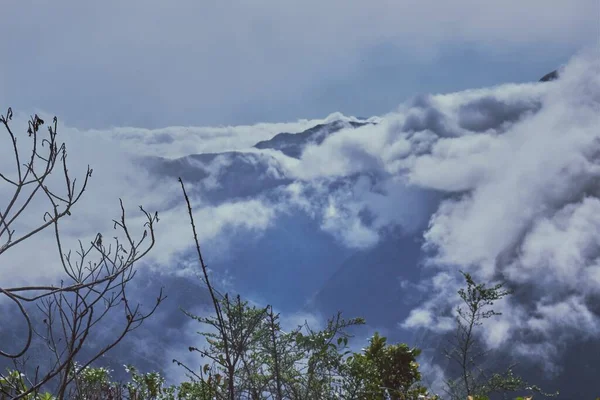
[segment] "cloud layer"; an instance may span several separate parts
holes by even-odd
[[[89,191],[71,221],[66,221],[64,232],[71,241],[110,227],[109,215],[114,218],[120,196],[130,208],[140,204],[159,211],[158,246],[144,268],[166,276],[180,276],[193,269],[190,231],[176,177],[183,175],[191,194],[201,240],[214,263],[216,276],[238,288],[251,285],[240,278],[254,277],[265,293],[278,285],[280,294],[293,289],[303,277],[317,287],[336,275],[329,261],[317,264],[314,259],[339,259],[369,251],[398,233],[418,248],[423,243],[421,256],[428,278],[419,282],[420,263],[403,267],[416,273],[406,287],[420,294],[420,301],[407,311],[404,321],[390,321],[410,330],[425,329],[443,333],[452,326],[451,312],[440,316],[440,310],[451,310],[457,303],[456,289],[461,285],[459,269],[472,273],[479,280],[504,280],[517,291],[512,298],[497,304],[503,315],[484,326],[483,337],[491,349],[509,347],[516,355],[537,355],[550,362],[560,355],[556,340],[597,337],[600,332],[600,248],[596,239],[600,231],[598,179],[600,175],[600,64],[597,49],[573,57],[558,80],[550,83],[512,84],[441,95],[419,96],[363,126],[351,126],[352,118],[336,114],[325,120],[226,128],[168,128],[152,131],[130,128],[86,132],[66,127],[62,136],[72,148],[73,171],[90,162],[96,169]],[[329,123],[339,120],[347,126],[318,141],[307,140],[298,158],[277,150],[252,148],[256,142],[268,139],[278,131],[300,132],[317,123]],[[51,276],[52,267],[40,274],[39,265],[48,265],[42,253],[13,254],[7,263],[16,266],[2,271],[2,281]],[[293,251],[310,262],[285,265]],[[39,247],[50,253],[50,246],[40,238]],[[362,265],[357,273],[369,274],[369,265]],[[260,256],[283,261],[276,265]],[[327,249],[318,247],[318,242],[327,240]],[[284,295],[266,302],[286,301]],[[269,245],[267,253],[254,248]],[[276,255],[278,248],[294,249]],[[365,281],[357,275],[355,285]]]
[[[486,326],[483,336],[491,347],[510,344],[515,353],[529,354],[534,353],[548,360],[560,356],[560,338],[586,338],[597,335],[599,323],[597,273],[598,252],[596,240],[599,227],[594,216],[598,204],[599,140],[597,128],[600,122],[600,66],[596,52],[571,60],[560,80],[544,87],[545,93],[539,93],[540,109],[511,124],[504,132],[486,131],[481,137],[465,136],[439,140],[432,148],[431,154],[418,158],[409,176],[415,184],[436,187],[449,193],[451,197],[443,201],[429,221],[429,227],[425,233],[426,247],[434,253],[428,263],[453,273],[458,267],[470,272],[480,279],[503,279],[516,289],[516,300],[498,306],[505,314]],[[441,304],[447,304],[449,292],[443,290],[410,315],[404,326],[426,326],[446,329],[444,321],[430,317]],[[450,281],[443,285],[454,290],[458,282]]]

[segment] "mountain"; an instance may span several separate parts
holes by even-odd
[[[565,67],[564,64],[557,69],[550,72],[543,76],[539,81],[540,82],[547,82],[557,80],[561,76],[564,71]]]
[[[182,357],[188,346],[198,345],[198,325],[181,316],[178,306],[203,313],[209,305],[205,291],[193,272],[196,264],[193,248],[179,244],[190,236],[186,216],[179,193],[169,193],[168,184],[181,176],[186,183],[196,213],[202,248],[216,285],[222,290],[237,293],[260,305],[272,304],[290,324],[308,319],[318,320],[342,310],[346,317],[365,317],[368,331],[379,330],[395,341],[405,341],[425,348],[423,365],[444,367],[442,349],[460,281],[459,269],[487,281],[505,281],[515,292],[498,321],[481,333],[495,353],[493,361],[518,358],[527,377],[551,392],[558,381],[564,397],[594,394],[595,388],[585,382],[593,374],[600,333],[600,301],[597,297],[600,253],[596,235],[600,230],[600,202],[597,198],[598,165],[595,157],[600,154],[597,65],[592,62],[575,60],[571,71],[559,69],[543,76],[540,83],[565,78],[565,85],[510,84],[446,94],[416,96],[383,117],[365,119],[334,115],[296,133],[274,130],[218,152],[185,151],[194,138],[179,145],[167,129],[159,133],[169,140],[145,139],[149,132],[129,133],[132,141],[149,144],[156,155],[167,145],[179,151],[161,157],[136,155],[137,164],[151,177],[152,191],[147,198],[160,205],[163,263],[143,268],[133,286],[138,299],[152,298],[161,285],[169,298],[153,320],[132,335],[109,360],[115,371],[123,359],[146,370],[163,367],[169,371],[173,352]],[[233,131],[220,131],[197,139],[225,136],[228,142],[236,142]],[[124,183],[136,187],[135,178]]]
[[[552,81],[558,79],[559,75],[558,74],[558,70],[555,70],[543,76],[539,81],[542,82]]]
[[[272,303],[283,312],[328,316],[340,310],[348,317],[364,316],[370,328],[382,330],[393,340],[416,342],[425,349],[430,362],[443,366],[444,334],[433,333],[426,328],[402,328],[398,325],[411,316],[411,312],[443,293],[445,288],[431,289],[432,282],[444,282],[459,266],[431,265],[431,235],[445,234],[437,230],[446,208],[462,203],[466,219],[471,205],[468,200],[480,184],[483,188],[509,173],[518,182],[531,166],[519,167],[514,161],[501,163],[498,171],[488,171],[506,146],[513,146],[512,155],[530,144],[512,143],[520,127],[533,125],[538,115],[544,115],[546,85],[490,89],[438,96],[420,96],[404,104],[397,115],[388,116],[386,120],[343,118],[322,123],[297,133],[280,133],[243,151],[191,155],[173,160],[162,158],[148,159],[148,166],[157,177],[170,178],[181,176],[193,185],[193,193],[214,206],[258,198],[275,212],[274,222],[260,232],[231,229],[223,230],[231,246],[226,256],[211,262],[215,271],[222,271],[236,290],[258,302]],[[522,362],[526,367],[519,372],[551,391],[556,388],[552,382],[561,382],[563,394],[575,393],[565,384],[576,380],[574,358],[562,358],[565,370],[554,370],[551,379],[539,364]],[[516,235],[494,262],[501,266],[505,259],[516,262],[519,253],[509,246],[524,246],[524,239],[533,225]],[[306,170],[319,165],[326,169],[343,165],[346,171],[305,178]],[[498,204],[509,201],[496,194],[486,207],[493,211]],[[556,80],[562,72],[555,70],[541,78],[540,83]],[[491,275],[497,279],[507,279],[518,288],[501,269]],[[439,304],[433,311],[440,313],[453,309],[447,304]],[[421,179],[420,167],[432,168],[431,175]],[[523,346],[536,346],[524,332]],[[407,174],[421,186],[406,185]],[[505,349],[493,359],[500,362],[509,350]],[[517,293],[519,300],[535,303],[534,295],[527,299]],[[577,359],[584,364],[593,362],[580,354]],[[368,245],[355,245],[357,239],[373,242]],[[460,176],[447,175],[454,168],[459,168]],[[209,249],[218,242],[209,240],[204,246]],[[482,244],[473,239],[473,248],[477,251]],[[443,240],[453,243],[452,233]],[[379,147],[377,140],[385,140],[386,144]],[[289,201],[300,195],[301,201]],[[301,164],[301,175],[295,168]],[[451,289],[446,296],[456,295]],[[340,157],[344,162],[328,157]]]
[[[311,128],[299,133],[281,133],[268,140],[258,142],[254,147],[260,149],[273,149],[278,150],[290,157],[299,158],[302,152],[306,146],[311,144],[316,145],[320,145],[328,136],[345,128],[356,128],[370,124],[374,124],[373,122],[359,121],[351,121],[338,120],[330,123],[319,124]]]
[[[280,165],[269,155],[257,153],[235,152],[195,154],[175,159],[152,157],[145,158],[142,163],[150,172],[160,178],[180,178],[195,185],[190,192],[200,196],[205,200],[213,204],[217,204],[238,199],[249,198],[290,183],[291,179],[285,177]]]
[[[419,296],[406,287],[405,283],[419,281],[423,272],[413,267],[418,265],[422,256],[419,246],[415,244],[414,237],[406,235],[399,231],[389,233],[377,246],[367,250],[355,252],[338,264],[336,269],[309,301],[307,305],[308,310],[318,310],[326,315],[332,315],[339,311],[343,311],[346,316],[368,316],[368,321],[372,326],[389,327],[392,321],[401,321],[408,316],[407,305],[418,302]],[[378,291],[373,291],[373,287],[377,287]]]

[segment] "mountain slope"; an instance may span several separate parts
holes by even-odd
[[[338,120],[330,123],[322,124],[317,125],[309,129],[299,133],[281,133],[268,140],[258,142],[254,147],[260,149],[273,149],[278,150],[290,157],[299,158],[305,147],[310,144],[319,145],[328,137],[332,134],[346,128],[357,128],[373,122],[353,121],[346,121]]]

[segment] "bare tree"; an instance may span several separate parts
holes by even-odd
[[[165,298],[161,290],[151,308],[144,312],[138,304],[132,304],[128,298],[127,287],[136,274],[134,266],[155,244],[154,226],[158,221],[157,213],[152,214],[139,207],[145,219],[143,235],[135,239],[127,226],[125,209],[121,200],[121,216],[114,221],[114,229],[118,231],[113,243],[107,245],[99,232],[87,246],[80,241],[77,252],[64,251],[58,222],[71,214],[72,207],[81,199],[93,170],[88,166],[80,186],[71,176],[67,167],[67,152],[65,144],[57,142],[57,117],[43,135],[40,129],[45,123],[37,114],[28,121],[27,136],[16,136],[10,125],[14,112],[9,108],[6,115],[0,115],[0,121],[6,129],[14,157],[14,170],[11,174],[0,170],[0,188],[8,187],[11,195],[0,200],[0,255],[46,229],[52,230],[63,274],[55,283],[31,286],[5,287],[0,280],[0,293],[13,303],[25,322],[23,332],[17,332],[16,337],[23,337],[24,341],[17,350],[11,352],[5,348],[5,343],[0,343],[0,360],[10,360],[18,373],[35,371],[27,376],[27,386],[1,389],[0,396],[18,399],[37,393],[51,383],[55,384],[57,397],[63,400],[69,386],[81,369],[89,365],[115,346],[130,332],[138,327],[151,315]],[[96,327],[106,316],[121,311],[124,315],[122,326],[110,331],[113,335],[82,360],[78,357]],[[38,225],[19,232],[17,223],[30,209],[34,199],[45,200],[47,207]],[[39,339],[50,356],[50,366],[32,368],[29,364],[32,344]],[[29,153],[24,157],[17,140],[29,140]],[[63,183],[62,190],[50,183],[58,173]],[[0,325],[13,326],[10,321],[0,321]],[[0,372],[0,379],[5,378]]]
[[[235,385],[237,372],[243,362],[242,356],[268,309],[256,310],[250,315],[244,312],[247,308],[238,295],[235,303],[231,302],[227,293],[223,296],[215,290],[210,281],[207,267],[202,256],[191,206],[183,181],[179,179],[187,206],[196,249],[203,276],[201,276],[208,289],[214,307],[215,317],[198,317],[187,312],[186,315],[201,322],[209,325],[216,329],[217,334],[206,334],[206,336],[218,340],[219,346],[214,348],[223,351],[222,357],[213,356],[210,352],[190,346],[190,351],[197,351],[204,357],[208,357],[225,371],[226,394],[215,391],[216,398],[236,399]],[[185,367],[181,362],[175,361],[180,365]],[[217,343],[210,340],[209,343]],[[210,368],[206,368],[207,373]]]

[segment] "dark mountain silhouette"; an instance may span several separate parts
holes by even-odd
[[[543,82],[552,81],[558,79],[559,75],[559,71],[557,70],[555,70],[543,76],[539,81],[539,82]]]
[[[278,150],[290,157],[299,158],[306,146],[310,144],[320,144],[330,135],[343,129],[348,127],[357,128],[369,124],[373,124],[372,122],[362,121],[347,121],[338,120],[330,123],[317,125],[300,133],[281,133],[268,140],[259,142],[254,147],[260,149],[273,149]]]
[[[185,181],[195,184],[190,190],[191,195],[199,195],[205,200],[213,204],[218,204],[223,202],[252,197],[266,191],[291,182],[284,174],[277,162],[271,155],[240,152],[224,152],[222,153],[211,153],[195,154],[175,159],[169,159],[158,157],[146,158],[140,162],[153,173],[160,177],[173,178],[181,177]]]

